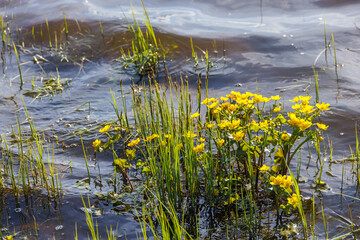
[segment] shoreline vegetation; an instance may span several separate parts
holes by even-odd
[[[81,195],[86,223],[89,229],[88,239],[117,239],[118,226],[109,226],[106,236],[101,237],[90,196],[112,204],[122,205],[124,198],[131,202],[126,208],[131,208],[142,229],[138,234],[138,239],[203,239],[204,231],[214,232],[214,236],[229,239],[275,239],[318,239],[319,218],[323,229],[322,235],[328,239],[329,228],[323,206],[321,213],[315,212],[315,197],[304,197],[299,183],[302,177],[300,164],[303,150],[314,154],[319,169],[313,179],[315,192],[329,187],[322,179],[325,157],[332,159],[332,145],[324,140],[328,126],[322,123],[321,116],[331,109],[330,104],[319,101],[318,75],[314,68],[316,96],[307,94],[296,96],[287,101],[278,95],[266,96],[246,91],[241,92],[233,91],[224,96],[214,97],[209,95],[208,84],[211,79],[211,70],[219,59],[212,58],[206,50],[200,50],[200,56],[190,37],[192,65],[200,72],[196,94],[190,94],[188,78],[170,76],[166,70],[167,50],[156,36],[143,2],[144,25],[139,24],[133,12],[132,21],[126,18],[131,42],[119,52],[121,56],[113,60],[140,78],[139,82],[130,84],[129,89],[125,89],[120,79],[120,97],[111,91],[112,103],[117,119],[112,119],[91,129],[92,136],[97,136],[89,142],[82,139],[83,132],[73,133],[79,138],[84,154],[84,166],[87,172],[87,178],[77,181],[76,186],[90,190],[87,197]],[[38,131],[23,101],[26,122],[21,122],[19,115],[10,134],[1,135],[0,185],[2,197],[13,195],[16,202],[34,195],[44,198],[50,203],[60,203],[64,195],[61,179],[67,169],[72,169],[71,165],[60,168],[55,159],[59,139],[51,139],[43,132]],[[36,87],[39,81],[33,77],[31,90],[23,90],[25,78],[18,49],[24,51],[24,47],[13,41],[5,30],[8,23],[0,16],[3,48],[7,51],[14,51],[19,72],[19,87],[24,96],[36,99],[50,95],[61,93],[65,87],[70,87],[71,79],[61,78],[59,74],[46,73],[39,63],[47,60],[35,55],[33,59],[47,77],[41,81],[41,86]],[[90,170],[88,147],[93,149],[95,162],[105,151],[113,155],[111,178],[106,180],[113,190],[106,192],[90,192],[102,176],[94,176]],[[46,24],[49,41],[49,50],[57,52],[62,59],[69,61],[65,54],[70,32],[67,28],[67,19],[64,11],[64,23],[65,45],[58,42],[59,33],[55,33],[55,42],[51,41],[49,26],[47,19]],[[3,221],[0,237],[4,239],[15,239],[23,234],[17,229],[6,228]],[[330,239],[340,239],[355,235],[358,231],[355,222],[349,221],[349,227]],[[357,183],[359,178],[359,145],[356,133],[356,148],[352,155],[356,165]],[[34,217],[32,237],[38,238],[37,223]],[[159,72],[166,81],[161,83],[157,81]],[[78,239],[77,226],[74,226],[74,239]],[[101,21],[99,21],[102,36],[104,37]],[[335,54],[334,38],[332,33],[333,50]],[[129,97],[132,105],[127,106]]]

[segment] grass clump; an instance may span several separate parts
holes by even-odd
[[[48,147],[47,140],[42,134],[38,132],[25,107],[25,111],[28,122],[28,128],[26,131],[17,118],[17,123],[16,128],[13,128],[9,138],[1,136],[2,143],[1,150],[2,150],[1,155],[2,157],[0,165],[1,169],[0,174],[0,187],[7,189],[14,193],[16,199],[18,202],[21,196],[28,197],[32,191],[41,190],[50,198],[55,199],[61,196],[61,182],[54,161],[54,148]]]
[[[163,48],[162,50],[161,44],[157,39],[154,30],[152,26],[147,12],[143,1],[142,4],[145,16],[144,22],[146,27],[145,28],[145,32],[142,28],[135,17],[134,11],[132,11],[133,23],[132,23],[125,17],[128,23],[128,30],[131,36],[131,44],[127,51],[121,48],[121,57],[115,60],[122,62],[124,69],[132,65],[136,70],[136,74],[141,75],[146,75],[152,71],[156,71],[161,60],[161,57],[165,58],[165,54]]]
[[[259,234],[261,224],[259,208],[266,202],[265,207],[268,211],[275,211],[278,221],[294,212],[299,211],[304,227],[304,235],[306,235],[306,222],[301,203],[301,196],[296,177],[288,170],[293,159],[305,143],[322,141],[322,135],[327,126],[319,122],[318,118],[322,112],[329,110],[329,104],[324,103],[310,104],[311,96],[298,96],[291,100],[293,111],[284,115],[280,96],[265,97],[259,94],[234,92],[219,98],[206,98],[202,100],[200,87],[196,103],[193,102],[186,82],[182,81],[178,84],[170,81],[168,93],[159,84],[150,81],[149,90],[142,92],[133,92],[133,112],[135,119],[136,133],[125,143],[124,158],[114,158],[115,170],[122,172],[127,178],[132,169],[142,173],[146,189],[152,191],[158,201],[166,205],[166,209],[180,209],[186,198],[190,207],[198,206],[199,201],[205,201],[208,207],[214,207],[224,212],[235,211],[235,224],[240,224],[247,235],[253,237]],[[108,133],[109,139],[105,144],[95,140],[93,146],[97,149],[112,148],[117,134],[111,134],[110,127],[102,130]],[[162,213],[158,217],[163,219]]]

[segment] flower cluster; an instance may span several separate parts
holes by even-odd
[[[242,93],[233,91],[229,94],[219,98],[207,98],[199,102],[199,108],[193,112],[190,108],[185,111],[179,111],[179,117],[173,117],[177,114],[165,114],[166,110],[161,109],[154,119],[148,119],[146,114],[137,118],[145,122],[139,129],[137,137],[126,143],[124,158],[115,158],[114,165],[123,169],[131,167],[130,161],[136,159],[137,153],[142,155],[142,159],[137,159],[136,167],[148,176],[154,174],[159,169],[170,174],[174,171],[184,171],[171,177],[161,178],[169,181],[178,177],[191,178],[191,180],[186,179],[184,188],[195,188],[188,191],[194,194],[200,186],[205,186],[208,195],[227,197],[224,205],[229,205],[238,200],[238,194],[232,184],[240,182],[244,187],[256,180],[252,187],[271,189],[284,200],[288,197],[287,209],[297,206],[300,200],[300,196],[294,193],[294,179],[286,173],[293,158],[302,145],[308,142],[319,142],[322,138],[322,132],[329,127],[318,121],[318,116],[323,112],[329,110],[330,105],[325,103],[312,104],[312,98],[308,96],[298,96],[292,99],[292,110],[286,114],[279,95],[268,97],[248,92]],[[111,125],[105,125],[99,132],[109,135],[109,141],[103,145],[107,144],[115,139],[110,135]],[[93,142],[94,149],[102,147],[102,142],[98,139]],[[171,168],[166,171],[162,164],[166,164]],[[202,109],[206,109],[206,114],[201,113]]]

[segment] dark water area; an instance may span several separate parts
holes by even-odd
[[[34,240],[34,216],[39,229],[39,239],[73,239],[76,222],[80,240],[87,237],[87,228],[80,194],[85,197],[90,191],[74,187],[77,181],[84,179],[87,175],[80,139],[72,133],[84,129],[93,129],[101,123],[115,118],[110,90],[120,96],[120,79],[122,79],[125,93],[130,91],[131,78],[139,80],[131,69],[126,70],[113,60],[119,57],[121,48],[127,48],[131,45],[125,17],[132,18],[130,1],[126,0],[38,1],[2,0],[0,4],[0,13],[6,24],[6,30],[18,46],[24,85],[21,87],[16,57],[11,45],[1,45],[0,110],[0,134],[7,135],[16,123],[16,116],[24,120],[23,108],[25,104],[38,129],[47,135],[59,139],[59,148],[55,154],[57,167],[64,170],[62,177],[63,197],[57,206],[41,202],[41,193],[33,193],[33,199],[22,199],[20,206],[16,205],[12,195],[4,190],[1,207],[1,227],[20,232],[19,236],[27,235]],[[341,160],[351,156],[350,147],[355,150],[355,124],[360,118],[360,86],[359,82],[360,68],[360,0],[268,0],[250,1],[228,0],[166,0],[143,1],[156,34],[168,52],[166,66],[170,75],[189,76],[191,91],[195,93],[199,73],[205,74],[204,69],[194,68],[191,54],[190,37],[192,38],[197,52],[208,50],[211,58],[215,63],[210,71],[209,94],[213,96],[223,96],[232,91],[252,91],[266,96],[279,95],[287,101],[295,96],[308,94],[315,96],[314,70],[319,72],[320,102],[331,103],[331,110],[320,118],[328,127],[326,139],[331,141],[334,148],[332,160]],[[358,219],[360,212],[356,211],[359,201],[339,196],[340,192],[353,197],[358,197],[351,162],[331,164],[327,161],[324,167],[327,172],[330,166],[333,176],[324,173],[323,180],[331,187],[319,197],[326,207],[325,213],[333,217],[332,227],[336,225],[340,214],[349,217],[349,209],[353,210],[352,217]],[[131,211],[117,211],[94,196],[105,189],[93,188],[89,195],[99,212],[96,217],[102,237],[106,235],[106,226],[118,227],[119,239],[136,239],[141,229],[136,219],[136,213]],[[59,75],[70,80],[60,94],[34,97],[23,93],[32,89],[32,80],[38,87],[44,78]],[[97,156],[98,163],[90,159],[90,171],[96,175],[100,168],[104,179],[113,171],[112,155],[104,153]],[[302,160],[302,175],[312,180],[317,167],[316,162],[310,162],[309,169],[305,169],[308,160],[305,156]],[[89,132],[83,135],[86,150],[90,156],[93,150],[91,144],[97,134]],[[133,3],[137,19],[143,19],[141,3],[137,1]],[[312,196],[314,190],[310,188],[311,181],[302,184],[305,196]],[[65,33],[64,12],[67,20],[68,40]],[[336,65],[331,33],[334,37],[336,53]],[[46,60],[37,65],[33,58]],[[344,168],[348,179],[342,183]],[[69,148],[61,149],[62,141]],[[166,78],[160,72],[159,81]],[[131,104],[129,95],[128,103],[129,111]],[[49,49],[49,34],[52,45]],[[324,25],[326,29],[326,43],[324,33]],[[65,169],[71,163],[72,169]],[[103,29],[102,36],[99,20]],[[220,239],[216,233],[214,239]],[[335,234],[335,229],[328,234]]]

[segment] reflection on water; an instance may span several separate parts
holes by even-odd
[[[298,0],[294,1],[280,0],[239,1],[235,0],[172,1],[157,0],[145,3],[151,20],[156,29],[156,33],[169,53],[166,60],[167,69],[170,74],[189,75],[190,85],[196,89],[198,76],[203,70],[194,68],[191,56],[190,37],[192,37],[198,54],[207,49],[216,66],[210,72],[209,93],[219,97],[233,90],[258,92],[266,96],[278,94],[288,100],[295,95],[315,94],[312,64],[317,59],[315,68],[319,73],[320,83],[320,101],[332,103],[332,111],[321,119],[330,126],[328,133],[334,147],[334,160],[349,157],[349,145],[355,146],[355,123],[359,118],[360,90],[358,82],[360,55],[358,11],[360,4],[357,0]],[[78,139],[71,134],[81,128],[90,129],[98,123],[116,117],[111,105],[110,88],[118,94],[120,90],[119,83],[121,78],[127,92],[133,72],[123,69],[112,60],[120,56],[120,49],[129,47],[129,36],[123,12],[130,18],[131,9],[129,0],[43,1],[28,1],[6,0],[0,2],[0,12],[6,21],[6,30],[16,42],[19,49],[21,68],[24,79],[23,91],[32,89],[33,85],[42,86],[44,77],[55,76],[72,79],[70,83],[61,93],[35,98],[21,95],[17,62],[11,44],[1,44],[2,76],[0,80],[0,134],[9,133],[17,113],[23,118],[20,110],[24,101],[38,127],[67,145],[76,144],[69,150],[57,153],[58,164],[72,162],[73,168],[64,175],[63,186],[67,194],[58,206],[48,205],[36,200],[41,198],[38,193],[18,207],[9,196],[1,196],[9,203],[2,206],[2,225],[8,219],[9,227],[33,234],[34,216],[44,239],[54,235],[61,240],[73,236],[74,224],[78,222],[78,236],[86,236],[86,227],[80,207],[82,203],[77,190],[73,188],[74,181],[87,177],[82,152]],[[130,215],[116,215],[102,205],[106,219],[99,216],[98,222],[103,228],[111,223],[117,223],[126,230],[128,239],[136,239],[135,231],[140,231],[139,226]],[[322,176],[333,189],[338,189],[343,167],[334,165],[331,171],[338,177]],[[323,197],[330,213],[338,208],[338,196],[330,191]],[[102,155],[101,168],[104,173],[111,171],[112,156]],[[335,36],[338,78],[335,73],[334,51],[330,41],[332,32]],[[326,24],[328,49],[326,60],[324,52],[324,20]],[[76,111],[80,106],[90,100],[90,111]],[[67,19],[69,38],[67,44],[63,9]],[[89,147],[93,135],[85,135],[84,139]],[[345,186],[344,193],[351,193],[355,190]],[[35,56],[44,58],[39,62],[33,61]],[[140,9],[140,2],[135,2],[135,9]],[[102,25],[104,37],[101,33],[99,19]],[[310,171],[306,174],[311,178],[314,173]],[[164,76],[160,72],[159,81]],[[20,208],[22,212],[13,212]],[[95,173],[98,168],[91,168]],[[50,50],[49,39],[52,45]]]

